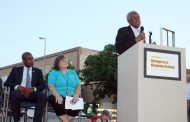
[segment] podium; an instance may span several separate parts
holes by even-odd
[[[132,47],[118,57],[118,87],[117,110],[117,122],[187,122],[187,111],[186,88],[186,76],[185,49],[181,48],[177,48],[162,46],[153,45],[141,43],[138,43]]]

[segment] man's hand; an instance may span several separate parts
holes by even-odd
[[[25,95],[26,93],[26,87],[20,86],[19,85],[17,89],[21,92],[21,94]]]
[[[26,87],[20,86],[19,85],[17,89],[22,93],[25,88]]]
[[[31,94],[33,91],[34,93],[34,88],[27,88],[22,86],[18,86],[18,90],[25,96]]]
[[[139,34],[135,39],[136,42],[138,42],[145,39],[145,33],[143,32]]]
[[[27,88],[28,94],[33,93],[35,91],[34,88]]]

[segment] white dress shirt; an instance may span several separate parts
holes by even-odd
[[[26,79],[28,68],[24,66],[23,71],[23,75],[22,79],[21,86],[26,87]],[[29,68],[30,81],[31,83],[32,75],[32,67]]]
[[[24,66],[23,70],[23,74],[22,81],[20,86],[26,87],[26,80],[27,72],[28,68]],[[31,83],[32,77],[32,67],[29,68],[30,81]],[[37,90],[34,86],[33,89],[34,87],[34,91],[38,91]],[[17,89],[19,85],[18,85],[14,88]]]
[[[131,24],[130,27],[131,27],[133,32],[136,38],[140,33],[140,29],[138,28],[134,28]],[[143,40],[140,40],[142,41],[138,41],[141,43],[143,43]]]

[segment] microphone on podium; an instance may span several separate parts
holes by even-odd
[[[140,33],[144,32],[144,27],[142,25],[140,28]]]
[[[144,32],[144,27],[142,25],[140,28],[140,33]],[[145,39],[144,38],[143,42],[146,43]]]

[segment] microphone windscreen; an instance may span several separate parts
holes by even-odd
[[[144,32],[144,27],[142,26],[141,25],[140,30],[141,33]]]

